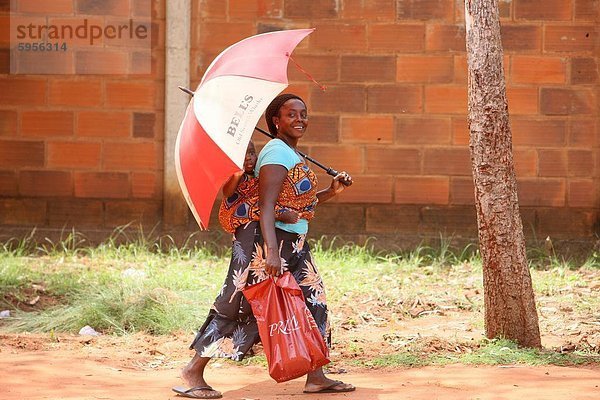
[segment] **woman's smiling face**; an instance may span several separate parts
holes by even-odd
[[[279,110],[279,115],[273,118],[276,126],[278,126],[278,134],[295,142],[303,136],[306,130],[308,123],[308,116],[306,106],[300,99],[290,99],[283,104]]]

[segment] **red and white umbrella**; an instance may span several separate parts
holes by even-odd
[[[247,147],[255,127],[271,100],[288,86],[287,69],[289,56],[301,40],[315,29],[299,29],[271,32],[252,36],[232,45],[217,56],[207,69],[188,107],[177,136],[175,151],[175,162],[179,184],[186,200],[201,229],[206,229],[215,198],[222,185],[233,173],[242,169]]]

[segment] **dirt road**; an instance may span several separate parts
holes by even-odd
[[[278,384],[271,380],[264,368],[256,366],[235,366],[216,362],[211,364],[207,372],[208,381],[217,389],[224,393],[224,399],[265,400],[283,399],[306,400],[330,399],[427,400],[501,399],[528,400],[543,399],[600,400],[600,367],[567,368],[551,366],[535,367],[512,366],[506,367],[479,367],[456,365],[439,368],[430,367],[409,369],[383,370],[349,369],[347,373],[332,376],[357,385],[356,393],[313,395],[302,394],[303,381],[299,380]],[[13,400],[67,399],[88,400],[106,399],[131,400],[164,400],[177,398],[170,390],[171,386],[182,384],[178,372],[188,358],[172,361],[153,368],[152,362],[136,363],[135,351],[128,347],[96,349],[87,348],[31,349],[20,349],[13,346],[0,346],[0,399]]]

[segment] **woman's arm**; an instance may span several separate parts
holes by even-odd
[[[275,229],[275,217],[274,208],[283,184],[288,172],[286,168],[281,165],[272,164],[268,164],[260,167],[259,180],[259,197],[260,219],[260,226],[266,249],[265,264],[265,269],[266,273],[272,276],[279,276],[281,273],[281,262]]]
[[[332,198],[343,191],[349,186],[353,184],[352,178],[345,172],[341,172],[334,177],[329,188],[319,191],[316,195],[319,202],[320,203],[324,202]]]
[[[244,171],[239,171],[235,173],[226,181],[227,182],[223,185],[222,192],[225,198],[227,198],[234,194],[234,193],[238,186],[244,174]]]

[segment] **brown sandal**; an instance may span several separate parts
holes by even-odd
[[[200,386],[194,387],[187,389],[185,387],[179,386],[173,387],[172,390],[179,396],[188,398],[203,399],[217,399],[223,397],[221,393],[214,390],[211,386],[205,385],[207,386]],[[196,394],[195,392],[200,392],[200,394]]]

